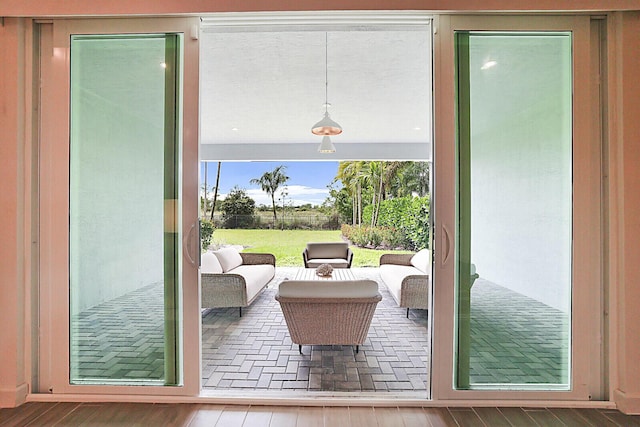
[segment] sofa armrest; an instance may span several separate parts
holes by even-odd
[[[399,307],[407,307],[425,309],[429,308],[429,275],[408,275],[402,280]]]
[[[201,276],[201,292],[202,308],[229,307],[241,307],[247,305],[247,300],[246,281],[242,275],[230,273],[203,273]]]
[[[247,253],[241,252],[240,254],[243,260],[243,265],[251,265],[270,264],[275,267],[276,263],[275,255],[267,253]]]
[[[302,253],[304,267],[307,268],[308,268],[308,261],[309,259],[308,254],[308,250],[309,249],[305,248]]]
[[[389,264],[411,266],[411,259],[414,254],[383,254],[380,258],[379,265]]]
[[[346,268],[351,268],[353,257],[353,253],[351,249],[349,248],[347,248],[347,257],[348,267]]]

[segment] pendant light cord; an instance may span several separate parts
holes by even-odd
[[[325,32],[325,111],[327,114],[328,110],[328,32]]]

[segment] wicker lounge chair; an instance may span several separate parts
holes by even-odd
[[[371,280],[339,281],[296,281],[291,280],[281,282],[276,298],[281,306],[292,341],[299,346],[299,351],[302,355],[302,345],[356,345],[356,353],[366,339],[371,321],[377,304],[381,299],[376,282]]]

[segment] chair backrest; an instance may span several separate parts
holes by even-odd
[[[342,281],[326,280],[285,280],[279,285],[278,294],[281,297],[296,298],[368,298],[378,296],[378,283],[372,280],[346,280]]]
[[[321,243],[307,243],[307,254],[309,259],[324,258],[342,258],[346,259],[347,255],[348,248],[348,244],[345,242],[323,242]]]

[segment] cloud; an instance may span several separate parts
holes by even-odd
[[[277,191],[275,196],[276,204],[282,206],[282,192],[286,190],[285,199],[286,206],[298,206],[306,204],[321,205],[329,195],[329,190],[325,188],[316,188],[300,185],[290,185]],[[271,206],[271,197],[265,192],[258,188],[251,188],[245,190],[248,196],[252,198],[256,202],[256,206],[262,205]],[[218,195],[221,200],[225,198],[227,194]]]

